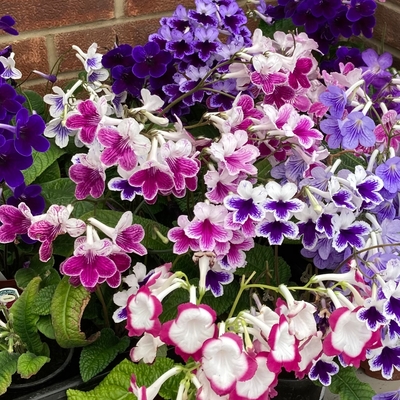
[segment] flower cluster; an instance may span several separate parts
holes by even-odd
[[[320,51],[327,53],[331,45],[337,43],[340,37],[348,38],[362,34],[365,37],[372,38],[372,31],[376,21],[374,15],[377,5],[375,0],[353,0],[349,1],[335,0],[278,0],[278,5],[274,6],[265,4],[267,3],[263,0],[252,2],[257,4],[256,11],[261,18],[268,23],[285,19],[291,19],[294,25],[303,27],[308,36],[312,38],[318,42]]]

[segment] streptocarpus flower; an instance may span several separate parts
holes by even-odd
[[[293,183],[289,182],[282,186],[278,183],[274,181],[270,181],[265,186],[267,195],[272,198],[264,201],[262,205],[264,209],[268,212],[272,212],[276,220],[281,221],[287,221],[293,213],[297,213],[301,211],[304,207],[304,203],[298,199],[293,199],[293,197],[297,191],[297,186]]]
[[[201,356],[201,350],[203,345],[206,340],[214,337],[216,331],[216,327],[215,323],[216,315],[215,311],[208,306],[203,304],[197,305],[188,303],[178,305],[178,314],[176,319],[166,322],[163,326],[160,335],[161,340],[168,345],[173,345],[176,353],[186,360],[191,356],[195,360],[199,360]]]
[[[392,341],[385,338],[382,342],[383,346],[376,349],[370,350],[369,355],[370,360],[369,361],[370,371],[381,371],[382,377],[388,380],[392,379],[393,374],[395,370],[400,371],[400,349],[398,346],[397,340]]]
[[[77,245],[72,256],[65,260],[60,266],[60,272],[65,275],[76,278],[82,285],[89,290],[93,290],[102,278],[110,278],[117,272],[117,268],[114,262],[109,257],[113,250],[113,245],[111,241],[107,239],[97,240],[93,240],[92,226],[88,225],[86,238],[81,237],[77,239]]]
[[[203,203],[197,203],[194,208],[195,219],[188,225],[184,229],[185,233],[189,238],[198,240],[200,249],[202,251],[213,251],[217,241],[223,243],[229,241],[232,236],[232,232],[224,228],[223,224],[227,211],[225,207]]]
[[[295,223],[290,221],[276,220],[272,214],[267,214],[263,221],[257,224],[256,228],[256,232],[257,236],[266,237],[271,245],[281,245],[285,237],[292,239],[296,239],[299,233],[299,229]]]
[[[131,253],[133,252],[142,256],[147,254],[147,250],[140,242],[144,237],[144,230],[142,226],[138,224],[133,224],[133,217],[132,212],[128,211],[122,215],[114,229],[106,225],[94,218],[89,218],[88,221],[94,226],[99,229],[109,237],[112,239],[113,243],[120,247],[124,252]]]
[[[330,386],[331,382],[331,377],[339,372],[339,366],[333,361],[333,357],[329,357],[322,355],[318,360],[314,361],[312,366],[308,375],[309,378],[314,381],[318,379],[324,386]]]
[[[158,318],[162,311],[162,305],[158,298],[152,294],[147,286],[142,286],[137,293],[130,296],[127,303],[127,323],[126,328],[128,331],[129,336],[140,336],[146,332],[151,334],[154,336],[158,336],[161,328],[161,324]]]
[[[259,204],[264,201],[266,197],[266,190],[261,186],[254,188],[250,182],[246,181],[241,181],[237,188],[238,195],[230,195],[224,198],[224,204],[227,209],[233,212],[233,222],[241,224],[245,223],[249,218],[254,221],[261,221],[265,214],[264,210]]]
[[[66,206],[52,205],[39,221],[33,222],[28,231],[28,236],[32,239],[42,242],[39,251],[39,257],[42,262],[48,261],[52,255],[52,242],[55,240],[57,236],[67,233],[72,237],[77,237],[84,233],[86,229],[86,224],[81,220],[73,218],[70,218],[73,208],[72,206]]]
[[[124,118],[116,128],[112,127],[104,127],[99,129],[97,137],[99,141],[106,148],[102,151],[100,159],[102,163],[108,167],[117,164],[125,171],[132,171],[137,165],[137,160],[138,156],[146,156],[150,150],[150,140],[145,136],[140,134],[143,128],[143,125],[138,123],[134,118]]]
[[[77,184],[75,191],[75,196],[78,200],[82,200],[90,195],[94,198],[98,198],[103,194],[105,187],[105,181],[106,177],[105,172],[106,167],[100,160],[100,153],[98,148],[92,147],[87,154],[79,154],[75,156],[73,160],[74,164],[70,166],[69,173],[70,179]]]
[[[252,175],[257,174],[257,170],[253,163],[260,154],[259,150],[251,144],[246,144],[248,140],[247,132],[239,130],[232,134],[230,133],[224,134],[218,143],[212,143],[210,147],[210,151],[214,159],[227,169],[230,175],[236,175],[242,172]]]
[[[183,254],[187,253],[189,249],[193,251],[199,251],[199,244],[197,239],[193,239],[187,236],[185,232],[185,228],[190,225],[190,221],[186,215],[180,215],[177,220],[177,227],[171,228],[168,232],[168,239],[175,243],[173,248],[174,254]]]
[[[137,342],[136,346],[131,349],[130,354],[131,361],[138,362],[142,360],[146,363],[149,364],[153,363],[156,357],[158,347],[162,346],[164,344],[159,337],[155,337],[148,333],[144,333],[140,340]]]
[[[32,214],[30,210],[25,203],[20,202],[17,207],[10,205],[0,205],[0,221],[2,224],[0,227],[0,243],[9,243],[13,242],[18,234],[26,234],[32,222]]]
[[[345,307],[339,307],[331,315],[329,319],[331,330],[328,334],[323,343],[323,347],[324,353],[328,356],[333,356],[340,355],[347,365],[351,364],[358,368],[361,361],[366,359],[366,350],[379,346],[380,342],[380,331],[373,332],[365,328],[365,323],[358,320],[356,316],[358,310],[350,310]]]
[[[243,343],[240,337],[233,333],[228,332],[216,339],[212,338],[207,340],[204,344],[202,350],[203,357],[201,361],[203,366],[204,372],[210,383],[212,388],[218,395],[222,396],[231,392],[234,388],[237,381],[245,381],[251,379],[254,375],[257,369],[257,363],[243,351]]]

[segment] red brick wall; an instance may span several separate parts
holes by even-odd
[[[24,78],[34,69],[49,72],[59,57],[63,57],[59,77],[64,80],[76,76],[76,72],[82,69],[82,65],[75,56],[75,51],[71,50],[71,45],[76,44],[86,51],[89,45],[94,42],[98,43],[101,52],[111,48],[117,35],[120,43],[143,44],[149,35],[159,28],[159,17],[171,14],[178,4],[182,4],[192,8],[195,0],[57,0],[0,0],[0,15],[9,14],[16,18],[17,23],[16,27],[21,34],[17,37],[0,34],[0,48],[12,42],[16,55],[15,59],[17,67],[22,70]],[[397,26],[400,20],[400,0],[388,0],[378,5],[377,18],[378,22],[372,43],[377,47],[384,40],[386,50],[391,51],[400,61],[400,43],[397,38]],[[43,81],[32,75],[27,85],[37,85]],[[245,4],[245,0],[241,0],[241,4]]]

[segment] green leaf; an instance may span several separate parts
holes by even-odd
[[[34,183],[39,184],[43,184],[43,183],[52,181],[60,178],[61,176],[59,164],[56,160],[39,176],[35,179]]]
[[[21,289],[25,289],[31,280],[35,277],[39,277],[42,279],[41,286],[46,286],[56,284],[60,281],[60,277],[57,271],[53,269],[54,261],[53,257],[48,261],[44,263],[40,261],[38,254],[36,254],[31,260],[28,268],[19,269],[16,273],[15,277],[17,284]]]
[[[270,177],[270,172],[272,168],[272,166],[267,157],[266,157],[261,160],[255,163],[255,166],[257,169],[258,170],[257,177],[262,179],[266,179]]]
[[[42,192],[46,202],[48,206],[53,204],[62,205],[74,204],[73,217],[79,218],[83,214],[88,212],[94,208],[93,202],[83,200],[77,202],[75,196],[75,192],[76,184],[68,178],[62,178],[51,181],[43,183],[42,186],[43,191]]]
[[[51,304],[51,315],[57,343],[62,347],[67,348],[85,346],[93,342],[98,337],[99,332],[86,339],[85,334],[80,331],[80,323],[84,310],[90,299],[91,293],[82,286],[74,287],[69,283],[69,277],[65,276],[58,285],[53,296]]]
[[[21,354],[18,360],[17,368],[17,372],[21,375],[22,378],[27,379],[34,375],[41,369],[43,365],[50,361],[50,358],[43,356],[38,356],[30,352],[25,353]]]
[[[359,165],[366,167],[367,163],[365,159],[361,156],[357,156],[351,153],[345,153],[340,156],[341,163],[337,169],[337,171],[338,171],[342,169],[347,169],[353,172],[354,172],[356,166]]]
[[[263,246],[256,243],[253,248],[246,253],[246,259],[247,263],[245,267],[236,270],[235,274],[250,276],[255,270],[256,275],[253,281],[257,279],[258,283],[268,283],[276,286],[280,284],[288,284],[291,275],[290,266],[284,261],[282,257],[278,257],[278,269],[275,271],[275,257],[273,249],[271,246]]]
[[[161,315],[160,314],[160,319],[161,323],[174,319],[177,315],[177,306],[180,304],[189,302],[189,294],[187,290],[180,288],[175,290],[170,294],[163,300],[163,311]]]
[[[32,166],[25,170],[23,172],[25,183],[27,185],[31,184],[37,178],[65,152],[53,143],[51,143],[50,149],[43,153],[39,152],[33,151],[33,162]],[[43,194],[45,197],[46,191],[43,187]]]
[[[39,113],[42,117],[45,111],[45,104],[43,99],[41,95],[40,95],[36,92],[32,90],[24,90],[23,89],[22,94],[26,99],[26,103],[25,101],[24,105],[32,114],[34,110],[38,115]]]
[[[55,334],[50,314],[45,316],[40,316],[37,325],[38,330],[45,336],[50,339],[55,340]]]
[[[57,287],[57,285],[51,285],[46,287],[45,287],[38,292],[35,298],[35,302],[32,309],[33,312],[39,315],[46,315],[50,314],[50,308],[52,299],[55,291]]]
[[[115,358],[118,354],[124,352],[129,345],[130,341],[128,337],[118,338],[112,329],[106,328],[101,331],[100,337],[93,343],[82,349],[79,366],[80,368],[80,373],[83,381],[86,382],[106,368]]]
[[[135,364],[127,360],[123,361],[115,367],[99,385],[93,390],[86,392],[71,389],[67,390],[67,395],[69,400],[134,400],[137,398],[129,391],[131,375],[135,374],[138,386],[150,386],[155,380],[174,366],[174,362],[170,359],[166,358],[156,358],[156,361],[150,365],[142,363],[140,364]],[[182,376],[177,376],[168,380],[160,389],[160,395],[165,398],[175,398],[177,388]],[[173,388],[170,388],[171,380],[173,383]]]
[[[329,389],[332,393],[340,395],[340,400],[370,400],[375,393],[369,384],[362,382],[357,378],[356,373],[356,369],[352,367],[345,368],[340,368],[339,373],[333,376],[332,377],[332,381]]]
[[[280,31],[287,33],[291,31],[295,31],[296,30],[301,31],[303,30],[293,24],[292,20],[288,18],[289,19],[281,19],[276,21],[272,24],[271,25],[262,20],[260,21],[259,28],[261,29],[264,36],[272,38],[275,32]]]
[[[19,336],[29,351],[37,355],[45,355],[49,349],[42,342],[36,325],[39,319],[37,314],[33,313],[32,308],[35,301],[36,294],[38,293],[41,280],[41,277],[34,277],[23,292],[10,309],[10,314],[12,314],[14,330]]]
[[[12,376],[17,370],[17,364],[19,355],[15,353],[9,353],[6,351],[1,351],[0,354],[0,396],[6,392],[12,381]]]

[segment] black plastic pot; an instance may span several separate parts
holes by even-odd
[[[278,384],[275,388],[278,394],[274,399],[279,400],[320,400],[323,398],[321,396],[323,388],[315,385],[312,381],[307,378],[300,380],[293,378],[279,378]]]

